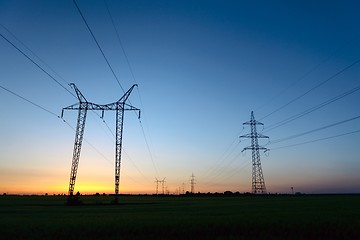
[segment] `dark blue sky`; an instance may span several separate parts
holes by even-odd
[[[107,1],[112,16],[135,77],[133,78],[105,5],[104,1],[89,1],[77,0],[79,6],[122,86],[127,89],[134,83],[139,83],[139,89],[134,91],[130,98],[132,104],[142,109],[143,117],[141,126],[133,113],[126,113],[121,185],[124,192],[150,192],[154,190],[154,177],[166,177],[169,190],[174,193],[184,182],[188,188],[189,177],[193,172],[197,178],[197,191],[251,191],[251,152],[241,153],[250,141],[238,142],[238,136],[250,132],[241,125],[250,119],[250,112],[254,111],[256,118],[266,125],[258,130],[270,137],[270,142],[262,141],[271,150],[269,156],[262,156],[263,170],[268,192],[289,192],[291,186],[302,192],[359,192],[359,133],[347,134],[359,130],[359,119],[348,120],[360,115],[358,108],[360,96],[357,91],[287,124],[274,129],[267,128],[354,89],[359,85],[360,33],[358,11],[360,4],[356,1],[135,1]],[[123,93],[72,1],[0,1],[0,32],[68,89],[67,83],[74,82],[90,102],[105,103],[116,101]],[[36,184],[46,181],[50,175],[55,177],[35,192],[66,192],[74,137],[74,131],[54,116],[26,102],[0,88],[1,111],[0,130],[0,175],[0,191],[26,191],[25,180]],[[76,99],[27,59],[5,40],[0,37],[0,85],[57,114],[66,106],[75,103]],[[105,191],[112,192],[114,139],[107,127],[93,112],[89,114],[84,136],[94,148],[84,142],[76,188],[91,191],[94,184]],[[349,121],[309,134],[275,143],[275,141],[340,122],[345,120]],[[344,134],[348,135],[294,147],[280,148],[287,146]],[[65,112],[65,120],[74,127],[76,123],[76,112]],[[106,113],[105,120],[114,132],[114,113]],[[25,44],[31,51],[22,45],[18,40]],[[33,53],[42,58],[42,63]]]

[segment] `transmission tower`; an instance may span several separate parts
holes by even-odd
[[[161,181],[162,185],[162,193],[164,196],[165,192],[165,185],[164,185],[166,181],[165,182],[165,178]]]
[[[250,121],[243,123],[243,125],[250,125],[251,129],[251,133],[249,134],[243,135],[239,137],[242,138],[250,138],[251,140],[251,146],[245,147],[242,151],[248,150],[252,150],[252,193],[257,194],[257,193],[266,194],[266,188],[261,165],[260,156],[259,150],[263,150],[267,151],[268,149],[264,147],[259,146],[258,142],[258,138],[270,138],[267,136],[265,136],[261,134],[257,133],[256,125],[264,125],[264,124],[255,120],[254,115],[252,110],[251,114],[251,118]]]
[[[161,183],[162,187],[162,193],[164,196],[165,191],[165,187],[164,185],[166,181],[165,182],[165,177],[163,180],[159,180],[156,178],[155,177],[156,181],[155,179],[156,187],[156,195],[158,195],[158,191],[159,183]]]
[[[63,117],[64,110],[78,110],[78,115],[73,154],[70,177],[69,190],[68,202],[71,204],[73,200],[77,200],[73,196],[77,172],[78,168],[83,137],[85,126],[87,111],[90,110],[102,110],[102,119],[104,115],[104,111],[110,111],[108,110],[116,111],[116,131],[115,154],[115,202],[119,201],[118,200],[119,189],[121,156],[122,144],[123,127],[124,115],[124,111],[127,110],[139,111],[139,119],[140,117],[140,109],[134,107],[126,103],[126,102],[132,91],[138,84],[134,84],[117,102],[101,105],[89,102],[86,99],[74,83],[69,84],[74,88],[79,101],[79,103],[74,104],[67,107],[63,108],[61,117]]]
[[[155,181],[156,185],[156,195],[158,195],[158,189],[159,183],[162,181],[157,179],[157,177]]]
[[[195,191],[195,183],[196,185],[195,181],[195,177],[193,173],[192,174],[190,179],[191,191],[189,192],[194,193]]]

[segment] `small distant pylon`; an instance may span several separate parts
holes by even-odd
[[[156,193],[154,194],[158,195],[158,188],[159,182],[162,182],[156,178],[155,182],[156,184]]]
[[[165,185],[164,185],[166,181],[165,182],[165,178],[161,181],[162,185],[162,193],[164,196],[165,192]]]
[[[190,181],[191,189],[191,191],[189,192],[194,193],[195,191],[195,183],[196,185],[195,181],[195,177],[193,173],[192,173]]]
[[[165,192],[165,185],[164,185],[166,181],[165,182],[165,178],[162,180],[158,180],[157,177],[155,181],[156,185],[156,195],[160,194],[159,193],[159,183],[161,183],[162,187],[162,193],[164,196]]]
[[[261,134],[257,133],[256,125],[264,125],[264,124],[255,120],[254,115],[252,110],[251,115],[251,120],[247,122],[243,123],[243,125],[250,125],[251,129],[251,133],[249,134],[243,135],[239,137],[242,138],[251,138],[251,146],[245,147],[242,151],[248,150],[252,150],[252,193],[255,194],[259,193],[263,194],[267,193],[261,165],[260,156],[259,150],[262,150],[267,151],[268,149],[259,145],[258,142],[258,138],[270,138],[267,136],[265,136]]]

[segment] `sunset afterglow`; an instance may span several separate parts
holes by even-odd
[[[243,124],[250,120],[252,110],[256,120],[264,124],[256,125],[259,138],[261,164],[267,191],[271,193],[289,193],[293,190],[306,193],[360,193],[360,160],[359,156],[360,128],[360,112],[357,105],[360,101],[360,52],[359,3],[336,1],[323,2],[261,1],[256,3],[243,1],[114,1],[76,1],[78,9],[73,1],[0,1],[0,102],[0,193],[15,194],[68,194],[79,110],[65,110],[61,119],[62,108],[80,103],[72,83],[76,85],[88,102],[100,105],[117,102],[132,85],[138,84],[128,97],[125,107],[132,106],[141,110],[140,120],[137,111],[126,110],[124,114],[120,176],[120,194],[156,193],[156,185],[160,193],[178,194],[191,190],[191,177],[194,173],[194,192],[251,192],[253,162],[250,124]],[[115,187],[116,110],[87,110],[86,120],[74,191],[83,194],[113,194]]]

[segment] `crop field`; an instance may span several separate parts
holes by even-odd
[[[7,239],[360,239],[360,195],[320,195],[282,196],[278,195],[266,196],[247,196],[243,195],[233,196],[120,196],[118,205],[111,205],[114,196],[81,196],[84,205],[78,206],[65,206],[66,196],[11,196],[0,196],[0,239]]]

